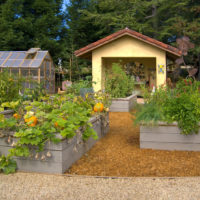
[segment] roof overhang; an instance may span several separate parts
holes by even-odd
[[[144,42],[161,49],[165,51],[169,57],[174,58],[180,57],[182,54],[182,52],[178,49],[174,47],[149,37],[135,31],[134,31],[127,28],[122,30],[121,30],[106,37],[88,45],[76,51],[75,50],[75,55],[78,57],[89,59],[91,59],[92,55],[92,51],[98,48],[115,40],[124,36],[129,36]]]

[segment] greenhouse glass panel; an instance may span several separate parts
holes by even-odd
[[[23,61],[24,60],[20,60],[18,59],[14,61],[10,66],[13,67],[19,67]]]
[[[14,76],[19,76],[19,68],[11,68],[11,74],[16,75]]]
[[[22,69],[21,67],[21,75],[24,77],[29,77],[29,69]]]
[[[45,58],[48,59],[50,59],[49,55],[47,54]]]
[[[31,79],[36,80],[38,80],[38,69],[30,69],[30,75]]]
[[[43,78],[44,80],[45,74],[45,65],[44,67],[45,62],[43,62],[40,68],[40,74],[41,78]]]
[[[22,85],[23,88],[30,88],[30,83],[28,82],[23,82]]]
[[[45,56],[47,53],[46,51],[40,52],[42,51],[38,51],[36,56],[35,59],[38,59],[43,60]]]
[[[20,52],[20,55],[16,58],[19,59],[25,59],[26,55],[24,52]]]
[[[13,59],[10,59],[6,61],[3,65],[5,67],[10,67],[11,65],[14,61]]]
[[[30,59],[25,59],[21,66],[22,67],[29,67],[30,64],[32,60]]]
[[[54,68],[55,70],[53,63],[51,63],[52,67],[51,68],[51,79],[53,79],[54,81],[55,77],[55,72]]]
[[[10,55],[9,59],[16,59],[19,55],[20,54],[16,52],[12,52],[11,57]]]
[[[8,52],[6,52],[2,55],[1,59],[7,59],[7,57],[8,57],[10,53]]]
[[[0,52],[0,60],[3,55],[3,52]]]
[[[2,65],[5,60],[4,59],[0,59],[0,65]]]
[[[48,79],[50,76],[50,62],[48,61],[46,61],[46,75]]]
[[[51,85],[49,81],[45,81],[45,86],[46,90],[50,90],[50,87]]]
[[[36,59],[35,58],[31,64],[31,67],[39,67],[41,64],[42,60]]]
[[[25,53],[29,54],[33,54],[40,50],[40,48],[32,48],[30,49]]]

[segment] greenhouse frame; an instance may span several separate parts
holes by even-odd
[[[44,86],[49,93],[54,93],[55,91],[55,67],[52,59],[48,51],[43,51],[39,48],[32,48],[27,51],[0,51],[0,73],[4,70],[8,70],[11,74],[18,75],[23,77],[27,80],[24,84],[24,87],[28,88],[32,88],[33,86],[33,81],[37,82],[38,83],[44,84]]]

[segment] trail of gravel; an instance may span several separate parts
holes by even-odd
[[[65,173],[70,174],[82,175],[103,176],[143,177],[186,177],[200,176],[200,152],[184,151],[170,151],[146,149],[140,149],[139,142],[139,128],[133,126],[133,117],[130,113],[116,112],[109,113],[110,123],[110,129],[106,136],[97,142],[93,148],[85,154],[82,158],[72,165],[70,169]]]
[[[85,177],[71,177],[56,175],[22,173],[18,173],[10,175],[6,175],[0,174],[0,200],[63,200],[134,200],[170,200],[200,200],[200,177],[192,178],[174,178],[176,179],[168,178],[122,178],[118,179]]]

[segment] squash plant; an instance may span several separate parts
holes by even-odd
[[[11,118],[7,119],[2,116],[0,118],[0,132],[8,131],[15,131],[14,136],[18,139],[16,143],[12,143],[13,148],[9,150],[9,153],[7,157],[3,155],[0,159],[0,169],[6,173],[12,172],[16,171],[13,169],[16,163],[12,159],[13,156],[24,157],[28,157],[33,156],[38,160],[38,152],[43,151],[45,144],[50,141],[54,143],[57,143],[66,138],[69,139],[80,133],[80,127],[83,141],[91,137],[98,139],[96,132],[91,128],[92,124],[88,121],[94,113],[93,108],[96,103],[100,102],[105,103],[105,109],[107,109],[107,96],[102,94],[95,94],[96,96],[92,96],[88,95],[84,98],[71,95],[64,95],[46,96],[41,99],[41,101],[24,101],[18,109],[16,113]],[[44,155],[41,159],[41,160],[45,159]],[[11,137],[9,135],[8,139]]]

